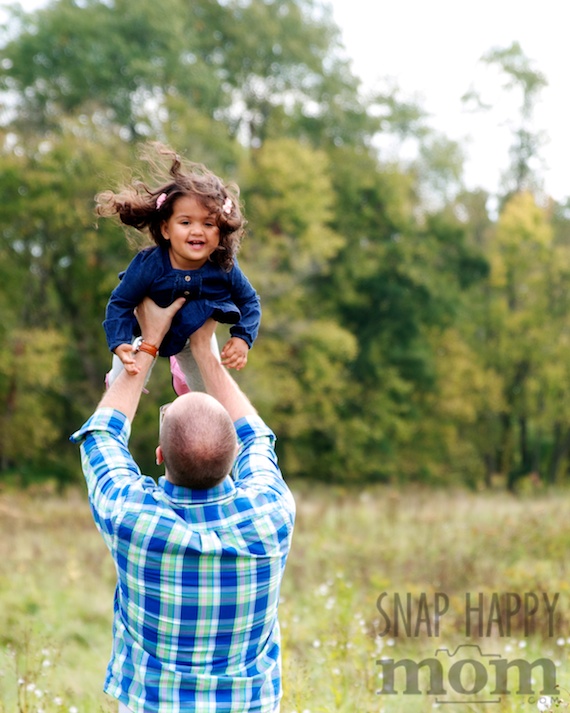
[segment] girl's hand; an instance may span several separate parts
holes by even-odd
[[[221,362],[225,367],[240,370],[246,365],[247,361],[249,348],[247,343],[243,339],[236,337],[231,337],[222,350],[221,355]]]
[[[130,375],[134,375],[140,372],[140,366],[137,365],[131,344],[121,344],[113,351],[119,358],[123,364],[125,369]]]

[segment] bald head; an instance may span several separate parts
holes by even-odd
[[[179,397],[166,410],[160,433],[160,445],[166,469],[167,478],[175,485],[196,489],[206,489],[216,486],[230,471],[237,452],[236,432],[232,421],[226,409],[215,399],[205,393],[193,392]]]

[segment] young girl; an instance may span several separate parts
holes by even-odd
[[[97,213],[101,216],[118,216],[123,224],[149,234],[156,246],[142,249],[119,276],[120,282],[111,294],[103,324],[110,349],[115,355],[108,383],[124,368],[130,373],[136,373],[135,351],[142,349],[171,358],[175,390],[179,393],[188,390],[180,378],[180,369],[189,388],[203,388],[188,342],[189,336],[211,317],[219,322],[231,324],[231,337],[222,349],[221,360],[225,366],[239,370],[246,365],[248,352],[258,333],[261,312],[258,295],[238,265],[236,256],[244,231],[245,221],[239,206],[239,188],[234,184],[226,184],[200,164],[185,162],[173,151],[159,144],[151,144],[156,156],[142,156],[150,165],[155,183],[153,187],[136,180],[119,192],[105,191],[96,195]],[[148,345],[141,334],[133,311],[147,294],[159,305],[165,307],[182,295],[188,301],[175,316],[170,330],[160,345]],[[212,347],[217,351],[215,339]]]

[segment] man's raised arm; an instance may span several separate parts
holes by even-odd
[[[180,298],[166,308],[160,308],[148,297],[136,308],[136,314],[144,341],[136,356],[137,374],[128,374],[124,369],[113,382],[99,403],[98,408],[113,408],[121,411],[131,423],[136,413],[147,374],[151,367],[155,357],[157,348],[161,343],[171,324],[173,318],[176,313],[185,303],[184,298]]]
[[[190,337],[190,344],[193,356],[199,368],[207,393],[217,399],[226,409],[234,422],[245,416],[256,415],[257,411],[218,359],[211,350],[211,338],[217,323],[211,319]]]

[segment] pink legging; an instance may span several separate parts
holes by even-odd
[[[173,381],[173,387],[178,396],[187,393],[191,390],[198,391],[205,391],[205,387],[197,364],[192,354],[188,341],[184,348],[177,354],[170,358],[170,365]],[[212,334],[211,349],[218,359],[220,358],[220,353],[215,334]]]

